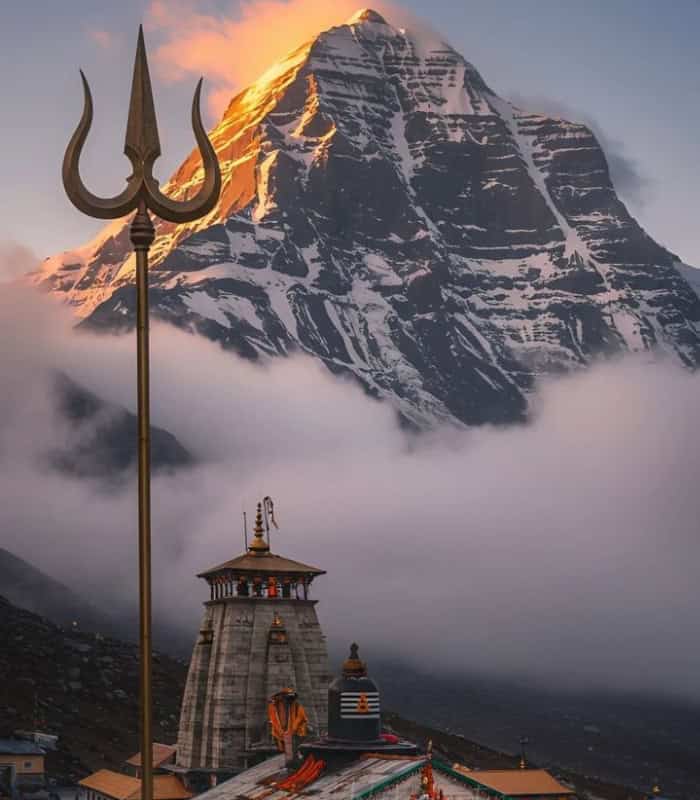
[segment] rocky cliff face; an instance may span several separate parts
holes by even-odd
[[[601,147],[586,126],[523,111],[495,95],[471,64],[444,42],[394,27],[376,13],[366,9],[290,54],[234,99],[212,135],[225,178],[220,203],[206,219],[186,225],[159,224],[151,281],[153,314],[202,334],[252,360],[302,350],[322,360],[333,372],[353,374],[372,395],[392,401],[405,420],[422,427],[444,419],[469,424],[521,419],[536,377],[588,364],[595,355],[659,347],[690,367],[700,356],[700,301],[676,269],[676,259],[642,230],[616,195]],[[88,325],[117,330],[134,325],[133,259],[124,222],[117,221],[86,247],[48,260],[37,281],[64,295]],[[198,155],[191,154],[164,189],[179,199],[194,194],[202,177]]]

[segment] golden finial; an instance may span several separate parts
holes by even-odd
[[[344,661],[342,670],[344,677],[362,677],[367,675],[367,671],[365,663],[359,658],[359,649],[357,643],[352,643],[349,657]]]
[[[248,549],[255,554],[262,555],[269,552],[269,545],[264,536],[263,518],[262,511],[262,504],[258,502],[257,507],[253,540]]]

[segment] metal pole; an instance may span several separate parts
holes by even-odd
[[[100,219],[117,219],[137,210],[130,227],[130,235],[136,257],[137,327],[138,459],[139,594],[140,598],[140,689],[142,800],[153,800],[152,738],[152,648],[150,457],[148,304],[148,251],[154,239],[154,229],[148,209],[164,220],[174,223],[185,223],[201,218],[215,207],[220,194],[221,174],[216,154],[202,123],[200,111],[201,79],[195,91],[192,107],[192,126],[201,155],[204,174],[202,184],[195,196],[183,201],[175,201],[162,194],[152,173],[153,164],[161,152],[142,27],[139,27],[124,151],[133,168],[125,189],[114,197],[102,198],[91,193],[82,182],[79,166],[81,153],[92,123],[93,110],[91,93],[85,76],[81,73],[84,95],[83,115],[65,151],[62,172],[64,187],[71,202],[84,213]]]
[[[136,257],[137,331],[138,459],[138,504],[139,560],[140,634],[140,721],[142,800],[153,800],[152,724],[152,600],[151,577],[151,511],[150,488],[150,387],[148,274],[148,251],[154,239],[154,228],[145,205],[142,201],[131,224],[130,233]]]

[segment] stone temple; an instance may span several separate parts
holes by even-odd
[[[326,733],[328,685],[331,679],[326,644],[315,610],[316,601],[310,598],[311,583],[324,570],[271,553],[264,529],[262,507],[259,503],[252,542],[245,553],[199,574],[209,585],[210,591],[197,641],[194,648],[183,698],[177,745],[177,765],[182,771],[209,775],[213,779],[235,773],[275,751],[268,722],[268,699],[278,692],[293,687],[307,714],[310,732],[317,737]]]
[[[503,770],[477,769],[435,757],[430,742],[425,751],[415,743],[383,730],[379,687],[368,674],[366,664],[359,658],[357,645],[352,645],[350,655],[343,664],[341,673],[328,687],[328,731],[319,737],[306,737],[292,758],[279,754],[254,765],[199,795],[197,800],[287,800],[311,798],[315,800],[485,800],[575,800],[575,792],[544,770],[528,768],[523,761],[521,767]]]

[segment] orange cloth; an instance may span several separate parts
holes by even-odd
[[[320,759],[316,759],[313,755],[309,755],[297,771],[276,785],[278,788],[290,792],[295,793],[300,791],[315,781],[320,775],[325,767],[325,762]]]
[[[268,706],[268,718],[271,725],[272,735],[280,752],[284,751],[284,736],[290,734],[302,737],[307,735],[308,718],[304,709],[298,700],[294,700],[289,709],[289,714],[287,719],[285,703],[282,697],[270,699]]]

